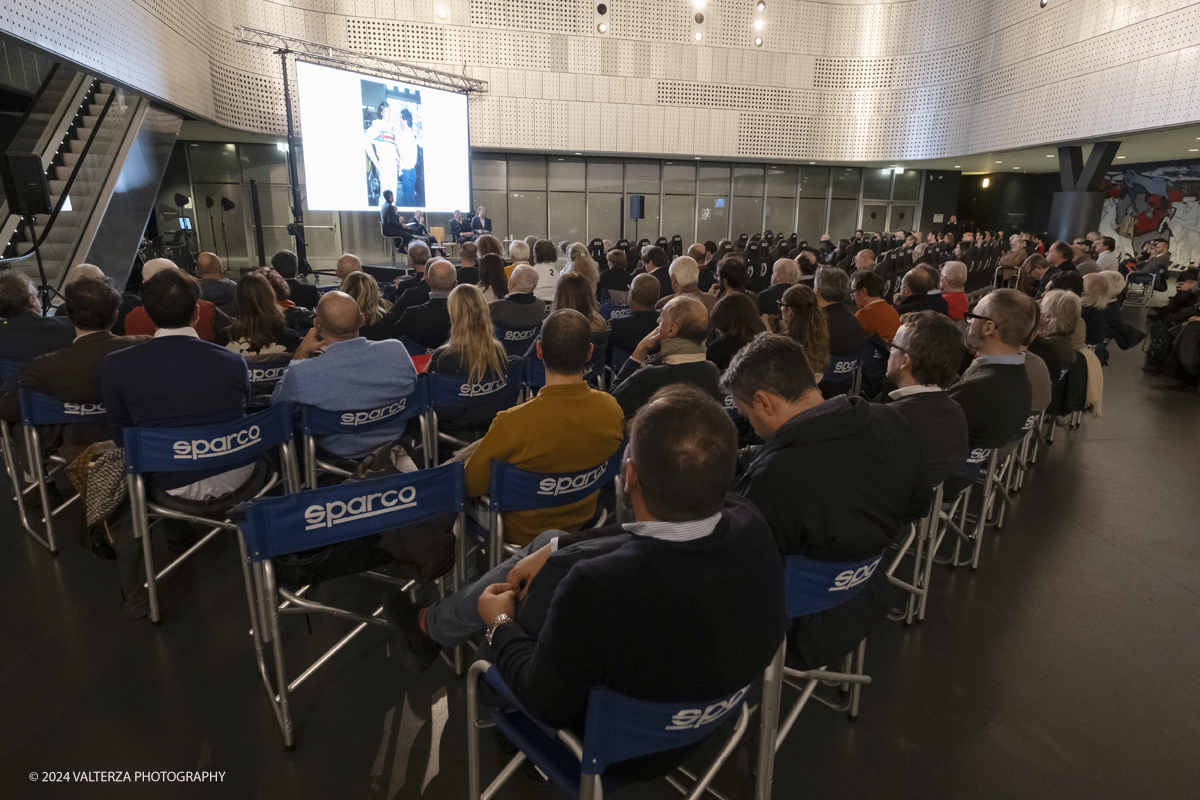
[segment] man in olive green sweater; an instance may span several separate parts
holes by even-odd
[[[469,496],[481,496],[489,491],[492,460],[500,460],[532,472],[561,473],[580,471],[601,465],[617,451],[623,439],[623,411],[613,396],[590,388],[583,380],[583,370],[592,353],[590,323],[581,313],[567,309],[554,312],[544,321],[536,353],[545,362],[546,384],[533,400],[498,414],[484,437],[466,463],[466,486]],[[506,541],[525,546],[546,529],[579,530],[595,513],[596,493],[581,501],[549,509],[508,512],[504,519]]]

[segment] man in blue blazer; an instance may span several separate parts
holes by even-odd
[[[0,272],[0,359],[6,359],[16,362],[27,362],[40,355],[70,346],[75,338],[74,325],[65,317],[41,317],[42,306],[34,283],[21,272],[11,269]]]

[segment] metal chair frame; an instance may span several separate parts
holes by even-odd
[[[909,532],[896,551],[886,571],[891,584],[907,593],[905,609],[902,613],[890,615],[890,619],[902,621],[905,627],[910,627],[914,619],[923,621],[932,569],[937,531],[940,515],[943,485],[939,483],[935,488],[930,510],[925,516],[909,525]],[[895,573],[901,562],[911,552],[913,556],[913,570],[911,583],[895,577]]]
[[[482,788],[479,734],[480,729],[496,726],[491,721],[480,718],[478,684],[493,666],[487,660],[478,660],[470,667],[467,680],[468,732],[468,800],[490,800],[528,757],[520,749],[486,788]],[[697,800],[707,792],[720,800],[725,796],[709,786],[717,773],[734,751],[748,727],[750,711],[746,703],[742,701],[735,726],[721,750],[702,775],[697,775],[681,766],[676,770],[694,784],[688,789],[674,773],[667,776],[666,781],[688,800]],[[586,734],[583,742],[573,733],[564,729],[552,731],[554,739],[580,761],[579,800],[603,800],[602,773],[588,774],[592,759],[585,748]],[[547,736],[551,735],[550,729],[542,725],[520,705],[516,703],[515,710],[542,729]],[[709,736],[716,735],[717,726]]]

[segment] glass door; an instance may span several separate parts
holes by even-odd
[[[889,206],[889,215],[887,227],[887,231],[894,232],[902,230],[910,231],[915,227],[916,213],[916,205],[894,203]]]
[[[865,233],[882,232],[886,229],[888,213],[888,203],[863,203],[859,226]]]

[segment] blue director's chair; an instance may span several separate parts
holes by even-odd
[[[546,382],[544,361],[536,356],[528,356],[523,359],[524,365],[524,372],[525,400],[536,395],[537,391],[544,387]],[[595,347],[591,357],[584,367],[583,376],[584,381],[601,389],[606,389],[607,377],[605,367],[605,347]]]
[[[25,520],[24,496],[35,489],[35,484],[26,479],[25,473],[18,462],[12,435],[12,428],[8,422],[0,419],[0,447],[3,451],[4,465],[10,480],[10,485],[13,491],[13,498],[24,526],[28,529]],[[4,358],[0,358],[0,388],[12,385],[16,379],[28,366],[28,362]]]
[[[321,460],[317,455],[316,436],[360,434],[390,431],[396,439],[404,433],[408,420],[419,416],[422,430],[422,445],[425,467],[431,466],[432,449],[425,417],[430,408],[430,395],[428,381],[422,375],[411,394],[380,408],[343,411],[330,411],[307,405],[299,404],[305,473],[305,486],[315,489],[318,473],[330,473],[349,478],[351,473],[347,470]]]
[[[56,507],[51,507],[49,489],[55,475],[66,469],[67,460],[56,452],[43,457],[39,426],[62,426],[84,424],[106,424],[107,420],[105,409],[102,403],[67,403],[46,395],[22,388],[18,393],[27,454],[33,481],[39,492],[43,517],[44,536],[34,529],[22,504],[18,508],[22,523],[28,533],[54,555],[58,552],[52,520],[81,497],[74,491]]]
[[[871,683],[871,678],[864,674],[865,637],[854,652],[846,655],[841,673],[826,668],[802,670],[787,667],[785,662],[788,645],[786,638],[765,672],[761,708],[758,771],[755,797],[759,800],[770,799],[775,754],[809,700],[813,699],[835,710],[847,711],[850,721],[856,721],[862,685]],[[786,611],[789,618],[794,619],[826,611],[850,601],[860,593],[882,562],[882,553],[860,562],[834,562],[818,561],[797,555],[785,555],[785,579]],[[848,700],[840,704],[814,694],[819,682],[839,682],[843,691],[850,691]],[[800,696],[781,724],[780,719],[782,688],[785,683],[800,692]],[[807,681],[801,686],[789,679]]]
[[[511,328],[499,325],[494,326],[494,335],[504,348],[509,360],[517,359],[523,357],[528,350],[530,345],[541,332],[541,323],[537,325],[523,328]]]
[[[227,422],[184,428],[125,428],[124,433],[124,452],[134,536],[142,539],[151,622],[157,626],[161,620],[157,589],[158,582],[223,530],[236,531],[236,525],[224,517],[195,515],[147,501],[145,477],[148,473],[188,472],[200,469],[226,471],[253,464],[270,450],[278,450],[281,472],[268,475],[256,496],[264,495],[282,481],[286,492],[298,490],[299,479],[294,450],[290,404],[282,403],[264,411]],[[209,531],[186,551],[159,571],[155,568],[151,530],[151,517],[174,519],[207,527]],[[248,573],[249,566],[243,551],[243,571]]]
[[[249,501],[243,507],[245,516],[239,525],[239,538],[249,563],[244,575],[251,604],[252,633],[259,670],[288,751],[295,749],[295,737],[289,703],[290,694],[369,625],[387,626],[382,604],[370,616],[317,602],[306,597],[307,586],[293,592],[276,585],[272,558],[339,543],[453,514],[457,516],[454,535],[462,540],[465,485],[463,465],[457,461],[446,466],[309,490],[286,496]],[[312,613],[322,614],[359,623],[355,628],[292,680],[287,673],[279,615]],[[364,574],[409,590],[415,583],[374,572]],[[272,643],[275,675],[273,681],[264,651],[264,642]]]
[[[690,800],[700,797],[738,744],[748,725],[749,711],[744,701],[749,686],[725,697],[695,702],[668,703],[636,700],[601,687],[593,688],[589,695],[582,743],[574,733],[545,726],[524,708],[489,661],[475,661],[468,674],[468,760],[469,800],[491,797],[527,758],[554,784],[579,800],[600,800],[606,792],[620,788],[620,783],[604,773],[611,764],[695,744],[720,730],[723,722],[736,712],[737,721],[724,746],[702,775],[696,776],[680,767],[679,771],[695,783],[689,790],[672,774],[666,780]],[[493,726],[519,749],[485,791],[481,788],[479,729]],[[479,682],[486,682],[500,702],[487,719],[480,719]]]
[[[831,395],[842,394],[848,394],[852,396],[856,393],[860,374],[859,358],[857,354],[853,356],[843,356],[831,355],[831,360],[822,377],[822,381],[826,386]]]
[[[426,373],[425,380],[429,383],[430,405],[426,417],[426,428],[428,439],[434,444],[433,453],[437,452],[437,441],[446,441],[458,447],[466,446],[466,442],[441,431],[439,427],[438,410],[468,406],[475,406],[487,410],[493,416],[498,412],[512,407],[518,403],[523,388],[524,366],[522,361],[510,362],[505,376],[496,380],[473,384],[457,376],[437,373]]]

